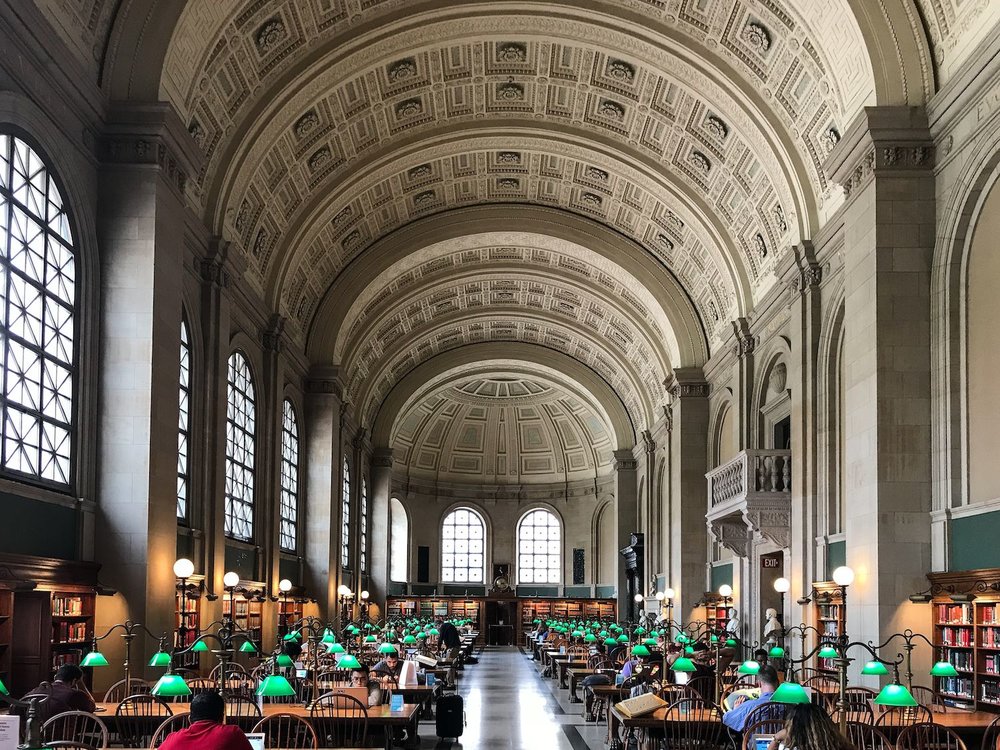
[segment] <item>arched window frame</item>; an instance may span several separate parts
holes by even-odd
[[[351,475],[348,459],[344,456],[342,472],[342,514],[341,521],[342,525],[341,542],[341,565],[343,569],[351,569],[350,538],[351,494]]]
[[[60,179],[44,154],[29,138],[5,128],[0,134],[0,227],[0,266],[3,282],[3,307],[0,320],[10,321],[0,336],[0,365],[4,386],[0,394],[0,470],[18,480],[25,480],[65,491],[72,491],[76,475],[78,378],[79,266],[78,247]]]
[[[516,528],[517,550],[517,577],[518,585],[558,584],[562,582],[562,551],[563,533],[561,519],[548,508],[536,507],[525,512],[519,520]],[[541,570],[546,580],[539,580]],[[538,546],[544,544],[544,550]]]
[[[227,366],[227,426],[226,451],[225,536],[250,543],[254,537],[256,448],[256,391],[253,374],[246,356],[240,351],[234,351],[229,358]]]
[[[190,331],[185,314],[181,319],[180,332],[179,393],[178,414],[177,496],[176,514],[179,523],[186,524],[190,523],[190,431],[191,409],[191,346]]]
[[[299,490],[300,446],[299,427],[297,413],[291,400],[286,398],[282,403],[282,425],[279,516],[279,546],[282,551],[297,553],[298,545]]]
[[[472,507],[463,505],[451,509],[442,519],[440,536],[441,542],[441,552],[440,569],[442,583],[459,583],[485,584],[487,532],[485,519],[479,511]],[[479,565],[473,564],[473,555],[479,555]],[[462,542],[467,542],[466,549],[462,550]]]
[[[359,510],[360,520],[360,571],[363,573],[367,572],[368,564],[367,552],[368,538],[368,486],[366,477],[362,476],[361,481]]]

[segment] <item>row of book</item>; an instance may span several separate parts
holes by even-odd
[[[81,597],[52,597],[52,616],[79,616],[83,615],[83,601]]]
[[[940,604],[936,606],[937,624],[949,624],[953,625],[973,623],[973,609],[971,604]]]
[[[974,670],[973,661],[973,651],[946,651],[945,659],[953,665],[956,669],[970,671]]]
[[[1000,676],[1000,655],[996,654],[989,654],[984,657],[984,671],[996,675]]]
[[[1000,683],[992,681],[981,681],[980,686],[980,700],[997,704],[1000,704]]]
[[[1000,628],[991,628],[982,629],[981,645],[985,647],[994,648],[1000,648]]]
[[[939,684],[939,691],[945,693],[956,696],[972,699],[974,694],[973,691],[973,681],[971,678],[957,677],[952,678],[941,678]]]
[[[944,627],[941,631],[941,644],[947,646],[954,646],[971,647],[973,644],[973,631],[969,629],[949,627]]]
[[[85,622],[59,622],[53,624],[53,641],[66,641],[75,642],[88,640],[88,624]]]

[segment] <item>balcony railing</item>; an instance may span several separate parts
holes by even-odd
[[[740,452],[731,460],[706,474],[708,490],[707,522],[718,540],[744,557],[756,531],[780,546],[787,546],[790,522],[792,459],[791,450],[746,450]]]

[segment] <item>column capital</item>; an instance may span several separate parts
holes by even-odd
[[[837,142],[824,164],[824,169],[832,182],[842,185],[846,200],[877,176],[905,176],[932,170],[934,159],[934,144],[929,130],[925,112],[922,108],[899,106],[866,107]]]
[[[627,471],[633,471],[637,470],[638,462],[635,457],[632,449],[620,449],[614,451],[614,469],[616,472]]]
[[[371,461],[372,468],[391,468],[393,465],[393,451],[391,447],[379,447],[373,449]]]
[[[792,246],[792,252],[785,255],[783,265],[776,270],[779,278],[794,298],[794,294],[804,294],[813,289],[818,288],[822,281],[824,269],[816,260],[815,248],[810,241],[804,241]]]
[[[710,391],[709,385],[705,379],[702,369],[698,367],[674,368],[671,379],[666,380],[665,385],[673,398],[680,399],[692,397],[697,398],[707,398]]]
[[[283,331],[287,318],[275,312],[271,316],[267,324],[261,331],[261,339],[264,350],[268,352],[276,353],[280,353],[282,349],[282,339]]]
[[[339,399],[343,400],[344,385],[340,376],[340,368],[333,366],[314,366],[310,370],[306,383],[306,390],[308,394],[332,395]]]
[[[733,355],[740,359],[753,355],[757,341],[757,337],[750,331],[750,321],[745,317],[740,317],[732,322],[733,329],[735,337],[735,342],[733,346]]]

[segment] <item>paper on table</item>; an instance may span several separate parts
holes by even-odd
[[[0,750],[16,750],[20,739],[20,717],[12,714],[7,716],[0,716]]]

